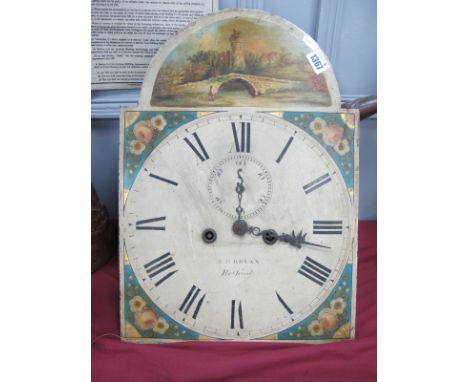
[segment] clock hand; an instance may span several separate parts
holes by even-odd
[[[294,231],[295,230],[293,230],[291,235],[282,233],[284,234],[278,236],[278,240],[281,241],[286,242],[298,248],[301,248],[301,245],[304,244],[322,248],[330,249],[331,247],[323,245],[310,242],[305,240],[307,233],[303,234],[302,235],[302,230],[296,235]]]
[[[258,227],[250,227],[249,225],[248,232],[255,236],[261,236],[266,244],[271,245],[278,241],[289,243],[291,245],[298,248],[301,248],[303,244],[326,249],[330,249],[331,247],[320,244],[310,242],[305,240],[307,233],[302,234],[302,230],[296,235],[293,229],[292,234],[284,234],[278,235],[275,230],[270,229],[262,230]]]
[[[237,220],[241,220],[241,215],[244,211],[241,204],[242,203],[243,193],[245,189],[244,185],[243,187],[244,180],[240,173],[243,169],[238,169],[237,171],[237,175],[240,180],[240,182],[238,182],[237,181],[235,190],[238,195],[238,205],[236,209],[237,216],[238,216]]]
[[[241,236],[245,235],[248,231],[249,227],[247,222],[241,218],[243,213],[244,213],[244,209],[242,207],[242,201],[243,193],[245,189],[244,184],[243,186],[244,180],[240,174],[242,170],[241,168],[237,170],[238,179],[239,178],[241,182],[237,182],[235,190],[238,196],[238,205],[236,209],[237,219],[234,223],[232,227],[233,232],[237,235]]]

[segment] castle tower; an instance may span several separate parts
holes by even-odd
[[[245,57],[244,52],[243,43],[240,32],[234,29],[231,35],[229,40],[231,45],[231,69],[234,71],[243,71],[245,68]]]

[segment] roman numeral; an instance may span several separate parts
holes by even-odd
[[[250,153],[250,122],[241,122],[241,140],[239,141],[237,132],[236,123],[232,122],[231,124],[237,153],[238,152],[245,152]]]
[[[331,178],[328,172],[309,183],[304,186],[303,187],[304,190],[306,194],[307,194],[313,191],[331,181]]]
[[[158,218],[154,218],[145,220],[141,220],[136,222],[136,227],[134,227],[138,230],[165,230],[165,226],[149,226],[145,224],[147,224],[160,221],[165,221],[166,217],[156,217]]]
[[[279,294],[280,293],[276,292],[276,295],[278,299],[282,306],[286,309],[289,314],[293,314],[293,311],[291,309],[286,303],[283,299]]]
[[[192,134],[194,137],[198,146],[201,151],[201,152],[194,146],[186,136],[184,140],[201,161],[204,161],[210,158],[205,149],[205,148],[202,143],[196,132]]]
[[[342,234],[342,221],[314,220],[313,223],[313,234]]]
[[[283,149],[275,162],[280,163],[285,154],[288,149],[294,138],[295,137],[290,137]]]
[[[200,293],[200,289],[194,285],[193,285],[184,299],[179,309],[179,310],[185,314],[187,314],[194,303],[197,299],[197,298]],[[192,316],[193,319],[196,319],[200,309],[202,305],[206,295],[206,292],[198,301],[194,309]]]
[[[176,182],[171,180],[160,176],[152,173],[150,173],[149,176],[153,178],[167,183],[172,185],[176,186],[179,184]]]
[[[322,286],[330,274],[331,270],[325,266],[307,256],[302,265],[298,271],[299,273],[314,282],[321,286]]]
[[[237,326],[235,326],[236,308],[236,300],[232,300],[231,303],[231,326],[230,324],[231,329],[233,329]],[[237,309],[237,313],[239,324],[239,328],[242,329],[244,328],[243,316],[242,311],[242,306],[241,301],[239,301]]]
[[[156,276],[160,274],[165,272],[176,265],[170,253],[168,252],[163,255],[151,261],[144,265],[144,268],[149,278],[152,279]],[[174,270],[167,273],[157,281],[154,285],[157,287],[178,271]]]

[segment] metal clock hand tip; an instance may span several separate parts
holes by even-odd
[[[301,248],[302,244],[310,245],[316,247],[330,249],[331,247],[306,241],[305,238],[307,234],[308,233],[302,234],[302,230],[297,234],[296,235],[293,229],[292,234],[285,234],[283,233],[282,235],[278,236],[278,240],[289,243],[290,244],[298,248]]]

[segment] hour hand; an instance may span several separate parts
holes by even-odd
[[[237,170],[237,174],[238,178],[240,181],[236,183],[236,187],[235,190],[238,196],[238,206],[236,207],[237,221],[241,221],[242,212],[243,214],[244,210],[242,207],[242,203],[243,193],[245,190],[244,184],[244,180],[240,173],[243,172],[241,168]]]
[[[321,248],[330,249],[331,247],[315,243],[310,242],[305,240],[307,233],[303,234],[301,229],[301,231],[296,235],[294,231],[292,231],[292,234],[284,234],[284,233],[278,236],[278,240],[281,241],[286,242],[300,249],[303,244]]]

